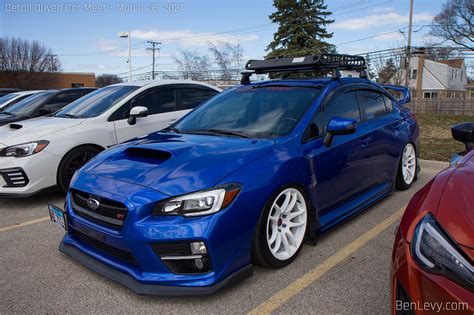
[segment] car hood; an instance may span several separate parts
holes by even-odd
[[[468,253],[474,261],[474,194],[471,192],[474,185],[474,153],[471,158],[464,163],[457,167],[448,180],[441,198],[438,209],[436,213],[436,217],[438,221],[455,242],[462,246],[467,247],[466,253]]]
[[[261,140],[202,135],[156,133],[143,139],[132,142],[128,145],[124,145],[112,154],[102,154],[85,166],[81,171],[91,175],[102,176],[139,185],[148,187],[168,195],[174,196],[209,188],[214,186],[224,177],[272,150],[275,145],[273,140]]]
[[[14,115],[0,114],[0,126],[6,125],[6,124],[19,121],[22,120],[27,119],[27,117]]]
[[[50,140],[45,138],[49,135],[80,124],[84,121],[79,119],[52,117],[41,117],[20,122],[7,124],[0,129],[0,143],[7,146],[37,140]]]

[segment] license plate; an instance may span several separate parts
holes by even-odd
[[[51,221],[56,224],[63,228],[65,230],[67,230],[67,220],[66,213],[60,208],[52,204],[48,204],[48,207]]]

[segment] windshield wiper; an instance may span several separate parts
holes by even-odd
[[[209,129],[208,131],[215,134],[231,135],[240,137],[245,138],[250,138],[250,137],[247,133],[238,131],[229,130],[213,129]]]
[[[170,126],[168,127],[163,129],[162,131],[172,131],[179,134],[180,133],[182,133],[182,131],[174,127]]]

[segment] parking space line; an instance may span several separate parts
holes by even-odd
[[[400,219],[404,211],[406,206],[405,206],[400,209],[384,220],[347,245],[320,264],[296,280],[288,286],[284,288],[259,305],[254,309],[248,313],[253,315],[268,314],[275,310],[290,299],[298,294],[335,267],[349,256],[380,234],[394,223]]]
[[[42,222],[50,219],[49,215],[48,217],[44,217],[28,221],[17,224],[4,227],[0,228],[0,232],[3,232],[15,229],[26,226]]]

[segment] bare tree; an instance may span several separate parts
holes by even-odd
[[[37,41],[29,41],[18,38],[4,37],[0,37],[0,70],[4,71],[6,76],[13,86],[17,88],[28,89],[40,84],[46,79],[45,72],[50,71],[60,71],[61,67],[61,63],[55,56],[50,48],[48,48],[43,44]]]
[[[103,74],[96,77],[96,86],[100,88],[106,86],[113,84],[120,83],[124,82],[123,81],[120,77],[114,74]]]
[[[179,70],[183,73],[183,77],[186,79],[199,80],[206,80],[209,76],[209,72],[211,68],[211,63],[209,57],[206,55],[201,54],[196,51],[186,50],[181,50],[178,56],[175,56],[174,58]]]
[[[462,58],[462,56],[459,51],[459,50],[454,47],[441,46],[438,44],[431,42],[427,42],[429,43],[425,43],[424,47],[422,49],[424,50],[425,58],[429,60],[435,60],[433,61],[442,60],[456,58]]]
[[[445,41],[451,42],[459,46],[472,50],[474,50],[474,0],[448,0],[443,6],[441,11],[433,20],[433,25],[431,28],[431,34],[441,38]]]
[[[243,66],[243,50],[240,44],[233,44],[226,42],[221,42],[217,44],[212,44],[209,48],[209,50],[212,54],[214,58],[214,62],[217,67],[216,71],[220,72],[219,79],[226,81],[236,80],[240,74],[241,67]]]
[[[380,53],[376,53],[369,55],[370,61],[371,71],[375,73],[376,81],[380,83],[387,84],[394,84],[399,85],[403,83],[404,77],[404,71],[402,68],[401,60],[404,56],[404,50],[399,48],[394,48],[387,50]]]

